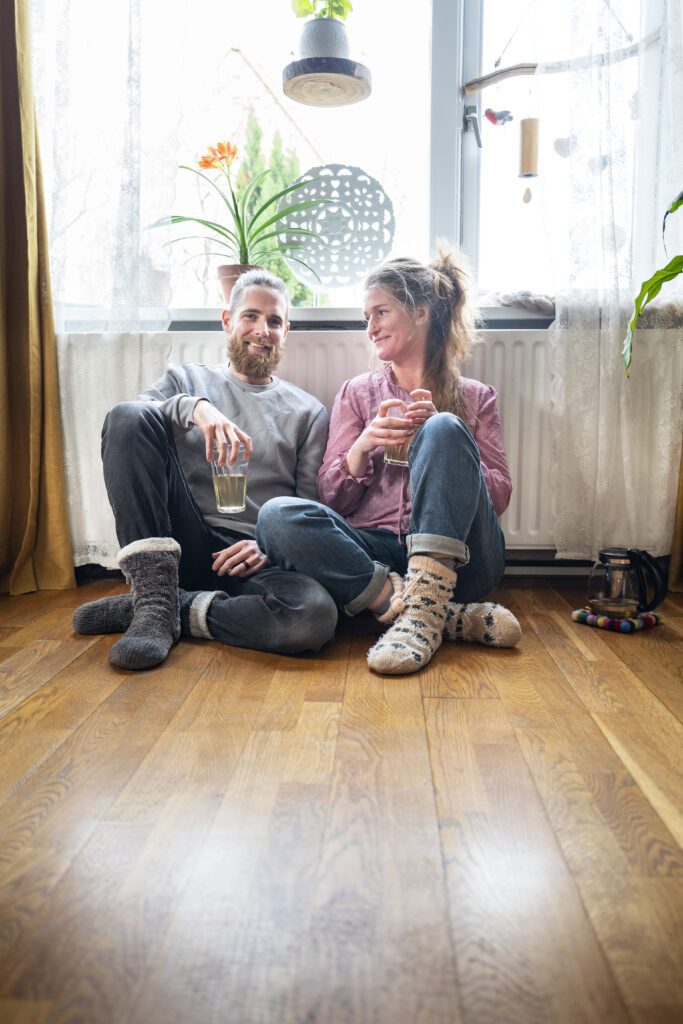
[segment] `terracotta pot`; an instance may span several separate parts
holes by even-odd
[[[243,274],[252,269],[258,269],[255,265],[241,264],[231,264],[227,265],[220,265],[217,270],[217,274],[224,298],[226,309],[229,305],[232,290],[238,278]]]

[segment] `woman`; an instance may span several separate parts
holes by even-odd
[[[317,479],[321,503],[289,498],[273,499],[262,507],[257,527],[258,545],[272,562],[317,578],[349,616],[369,608],[382,623],[393,623],[368,654],[370,668],[385,674],[409,673],[426,665],[440,645],[445,632],[449,639],[472,639],[498,646],[514,646],[521,632],[513,615],[498,605],[478,604],[500,581],[504,568],[504,537],[497,520],[509,503],[511,484],[493,388],[460,376],[458,367],[468,353],[473,333],[473,315],[468,300],[465,275],[452,252],[443,248],[429,267],[410,259],[392,260],[367,277],[364,312],[369,336],[384,367],[345,382],[335,401],[325,457]],[[410,441],[408,468],[385,463],[384,448]]]

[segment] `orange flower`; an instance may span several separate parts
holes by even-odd
[[[228,141],[218,142],[216,146],[209,146],[209,152],[201,157],[199,161],[199,167],[205,169],[221,169],[223,164],[228,169],[239,153],[237,146],[232,144]]]
[[[217,148],[218,152],[223,159],[230,165],[236,158],[238,154],[238,147],[232,144],[228,141],[223,142],[217,142]]]

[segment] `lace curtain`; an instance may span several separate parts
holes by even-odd
[[[169,322],[169,261],[166,229],[153,229],[150,225],[173,209],[175,169],[177,165],[176,128],[182,108],[181,45],[186,4],[161,4],[156,0],[118,0],[107,5],[86,0],[31,0],[34,85],[47,192],[51,271],[57,330],[116,332],[165,329]]]
[[[553,242],[566,269],[566,281],[557,281],[557,316],[552,332],[554,463],[552,478],[557,553],[561,557],[595,557],[601,546],[616,545],[644,547],[656,555],[670,553],[683,423],[681,305],[675,287],[665,286],[662,316],[655,311],[646,322],[652,329],[638,330],[630,376],[626,378],[620,354],[634,298],[643,280],[681,251],[681,222],[672,216],[665,255],[660,236],[663,212],[683,187],[683,94],[681,0],[627,0],[614,4],[577,0],[572,6],[566,95],[571,100],[566,125],[555,128],[565,158],[566,176],[556,181],[547,219],[556,218]],[[551,93],[555,67],[540,68],[539,88]],[[544,124],[551,124],[558,112],[546,108]],[[566,217],[564,232],[556,230],[559,215]],[[615,57],[621,50],[633,53],[625,59]]]

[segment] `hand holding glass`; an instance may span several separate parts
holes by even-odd
[[[408,455],[410,446],[414,436],[414,430],[411,430],[410,434],[401,438],[396,441],[385,444],[384,451],[384,457],[385,463],[404,467],[408,465]],[[397,429],[414,426],[407,421],[399,418],[392,422],[391,426],[396,426]],[[404,412],[408,405],[398,398],[390,407],[399,409]],[[387,402],[383,402],[382,407],[389,404]]]
[[[232,453],[229,445],[227,458],[224,465],[219,465],[218,458],[218,448],[214,447],[213,458],[211,464],[217,511],[224,513],[236,513],[244,511],[246,507],[246,481],[248,462],[244,445],[240,443],[236,459],[232,462],[228,461]]]

